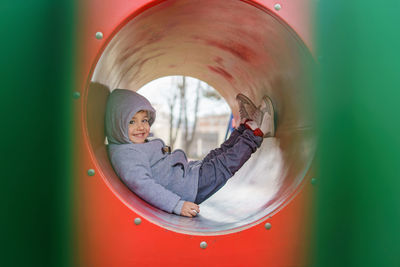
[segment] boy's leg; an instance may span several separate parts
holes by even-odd
[[[244,124],[249,120],[255,121],[257,124],[261,124],[260,120],[262,119],[261,114],[259,110],[251,100],[246,96],[242,94],[237,94],[236,98],[239,108],[239,113],[240,117],[239,118],[240,124],[238,128],[233,131],[231,135],[220,147],[209,152],[203,160],[204,163],[224,152],[235,144],[238,137],[243,133],[246,128]]]
[[[209,161],[211,159],[226,151],[236,143],[238,137],[243,133],[246,128],[242,123],[238,128],[233,131],[228,139],[222,143],[220,147],[210,151],[203,160],[203,162]]]
[[[226,150],[226,151],[207,161],[203,162],[200,168],[199,179],[198,192],[195,203],[199,204],[208,198],[220,189],[226,182],[230,178],[235,174],[257,149],[261,145],[263,138],[255,135],[251,129],[246,129],[237,139],[234,145]]]
[[[264,137],[273,137],[275,133],[274,111],[271,99],[267,96],[263,96],[263,101],[257,112],[261,118],[257,122],[253,120],[245,122],[245,127],[247,128],[241,135],[237,136],[234,145],[230,147],[225,151],[214,157],[202,162],[200,169],[199,177],[198,192],[196,198],[195,203],[200,204],[216,192],[226,183],[228,179],[232,177],[243,165],[257,149],[261,144]]]

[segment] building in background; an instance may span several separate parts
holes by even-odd
[[[195,158],[203,158],[209,151],[218,147],[224,142],[230,118],[230,114],[221,114],[219,115],[210,115],[199,117],[197,128],[194,140],[192,144],[188,153],[190,157]]]
[[[211,150],[217,148],[224,141],[229,122],[230,116],[229,112],[224,114],[214,115],[203,115],[198,118],[196,130],[193,141],[189,148],[189,151],[185,151],[189,158],[194,159],[201,159]],[[156,138],[161,138],[166,143],[168,143],[169,137],[169,114],[162,112],[158,112],[156,121],[151,129]],[[177,138],[173,149],[183,149],[183,145],[185,141],[182,129],[179,129]],[[155,105],[156,111],[158,107]]]

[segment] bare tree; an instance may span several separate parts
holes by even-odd
[[[198,115],[198,111],[200,99],[200,93],[202,90],[201,82],[199,79],[197,85],[196,90],[196,94],[194,110],[193,115],[193,123],[191,129],[189,129],[187,114],[187,108],[185,108],[185,126],[184,145],[184,150],[188,153],[195,136],[196,129],[197,125]]]
[[[172,90],[173,92],[172,96],[168,99],[169,113],[169,143],[172,149],[174,147],[180,128],[182,131],[182,137],[183,147],[186,152],[189,153],[190,148],[195,136],[198,118],[199,105],[201,96],[204,96],[204,88],[203,88],[200,80],[198,81],[196,89],[196,94],[194,102],[194,107],[189,104],[187,77],[182,75],[180,82],[174,81],[172,85],[177,90]],[[177,116],[175,110],[175,109],[178,104],[179,106],[179,112]],[[192,120],[189,119],[189,113],[193,114]],[[191,121],[194,123],[189,123]]]
[[[171,146],[172,150],[175,144],[178,133],[181,125],[182,117],[182,104],[181,106],[182,100],[182,93],[179,91],[178,93],[176,90],[172,90],[173,93],[171,98],[168,98],[169,114],[169,145]],[[175,122],[175,117],[174,112],[177,101],[178,95],[179,97],[180,103],[179,108],[180,106],[179,113],[178,117],[177,120],[176,124]],[[176,86],[175,82],[172,79],[172,83],[171,86],[174,87]]]

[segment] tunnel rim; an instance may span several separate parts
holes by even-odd
[[[284,201],[271,212],[253,221],[242,225],[221,230],[194,231],[183,229],[171,223],[167,223],[162,219],[158,217],[155,219],[147,214],[138,209],[123,197],[119,193],[108,180],[97,157],[90,138],[87,120],[87,105],[90,87],[95,70],[100,60],[106,49],[115,37],[127,24],[138,16],[154,7],[172,0],[157,0],[145,4],[139,7],[123,19],[111,30],[109,35],[104,40],[101,46],[96,53],[96,56],[92,62],[90,70],[87,76],[86,84],[84,87],[84,101],[82,101],[82,118],[83,130],[85,138],[85,144],[91,159],[102,180],[115,197],[132,211],[150,222],[158,226],[178,233],[197,236],[216,236],[236,233],[253,227],[271,218],[289,204],[303,189],[305,185],[311,178],[310,173],[315,160],[315,152],[308,165],[304,169],[304,173],[303,177],[292,192],[286,197]],[[269,8],[253,0],[233,0],[231,1],[242,2],[258,9],[270,16],[286,30],[288,35],[292,37],[303,53],[315,63],[316,62],[313,50],[309,47],[295,30],[281,17],[273,11],[273,7]],[[133,192],[130,193],[145,205],[150,205],[143,200]],[[146,82],[146,84],[159,78],[171,76],[169,73],[168,75],[160,76]],[[192,74],[190,77],[196,78],[209,84],[209,82],[199,78]],[[177,73],[171,75],[181,75],[183,74]],[[159,209],[158,212],[167,213]]]

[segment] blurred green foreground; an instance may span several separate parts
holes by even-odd
[[[319,128],[319,146],[318,159],[319,165],[315,247],[313,258],[316,266],[400,266],[400,125],[398,117],[400,113],[400,2],[394,0],[382,2],[367,0],[363,1],[319,0],[316,20],[318,55],[320,63],[319,83],[315,90]],[[75,6],[73,1],[25,0],[4,0],[0,2],[1,99],[1,185],[0,266],[74,266],[70,245],[71,235],[71,147],[73,72],[75,52]]]
[[[0,231],[0,267],[14,266],[73,266],[70,247],[71,230],[70,197],[71,169],[71,133],[73,78],[72,74],[74,41],[74,1],[60,0],[55,1],[45,0],[0,0],[0,46],[1,58],[0,63],[1,87],[0,108],[1,119],[0,202],[1,208]]]
[[[317,36],[318,51],[321,68],[320,82],[316,89],[317,95],[317,110],[320,127],[319,159],[320,165],[317,208],[317,237],[314,256],[316,265],[321,267],[336,266],[400,266],[400,73],[400,1],[367,1],[321,0],[318,5]]]

